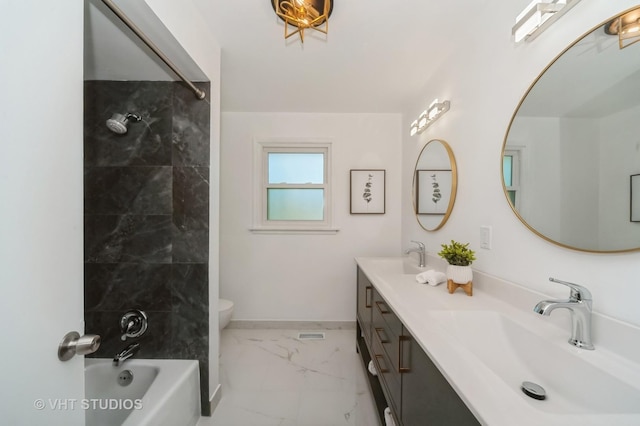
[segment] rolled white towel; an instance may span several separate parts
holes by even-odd
[[[387,407],[386,409],[385,407],[384,413],[385,425],[388,426],[396,426],[396,424],[392,415],[389,407]]]
[[[377,372],[374,364],[373,361],[370,361],[368,365],[368,370],[373,376],[377,376]]]
[[[446,275],[441,272],[433,270],[428,270],[416,275],[416,281],[419,283],[425,283],[432,286],[436,286],[443,283],[447,281]]]

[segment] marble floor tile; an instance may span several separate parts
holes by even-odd
[[[298,333],[306,330],[242,329],[226,329],[221,332],[220,378],[222,389],[222,398],[212,417],[203,417],[197,426],[336,426],[341,425],[370,426],[379,425],[373,402],[355,346],[355,330],[325,330],[325,340],[298,340]]]

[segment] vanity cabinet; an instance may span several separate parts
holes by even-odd
[[[373,286],[362,270],[357,267],[357,319],[360,326],[361,324],[361,329],[364,339],[369,346],[371,342],[371,327],[370,327],[372,319],[372,296]]]
[[[397,426],[452,426],[480,425],[479,423],[402,322],[360,268],[358,268],[357,283],[357,344],[380,417],[381,424],[385,424],[383,412],[387,406],[391,408]],[[375,377],[366,369],[371,359],[378,373]]]
[[[414,338],[405,330],[401,351],[403,355],[404,371],[402,375],[402,387],[403,393],[401,415],[404,426],[423,425],[454,425],[458,426],[471,425],[479,425],[479,423],[458,395]]]

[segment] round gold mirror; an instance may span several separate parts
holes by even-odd
[[[640,125],[637,118],[640,111],[640,43],[634,44],[629,32],[623,29],[630,13],[637,22],[637,10],[628,10],[606,21],[573,43],[548,66],[526,92],[513,116],[505,138],[502,154],[503,183],[505,194],[514,212],[527,227],[542,238],[564,247],[591,252],[620,252],[640,249],[640,211],[634,215],[634,208],[640,210],[640,180],[634,185],[634,175],[640,174]],[[635,35],[635,41],[640,40],[639,30]]]
[[[449,218],[455,202],[457,187],[457,169],[454,154],[447,142],[440,140],[431,140],[423,148],[416,162],[413,178],[413,198],[414,212],[418,222],[422,228],[428,231],[434,231],[442,228]]]

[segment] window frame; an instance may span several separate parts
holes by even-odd
[[[512,170],[512,185],[508,186],[504,182],[504,187],[508,197],[508,192],[514,192],[515,202],[514,208],[519,209],[520,203],[521,188],[520,183],[521,171],[522,149],[518,147],[511,147],[504,150],[503,157],[510,156],[512,159],[511,164]],[[503,183],[504,181],[504,175],[503,177]]]
[[[254,194],[253,215],[253,225],[250,231],[258,233],[337,233],[337,229],[333,228],[333,212],[331,175],[331,141],[308,140],[256,139],[254,143],[254,165],[253,169],[254,175],[253,190]],[[296,188],[323,189],[323,220],[271,220],[267,219],[268,209],[268,200],[267,191],[271,188]],[[324,157],[324,184],[284,184],[278,183],[270,184],[268,180],[268,154],[273,153],[322,153]]]

